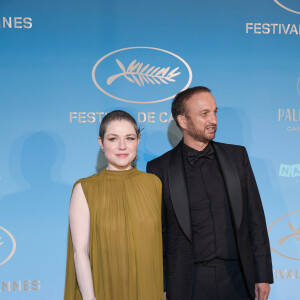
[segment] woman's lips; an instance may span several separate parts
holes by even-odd
[[[124,158],[128,157],[129,154],[116,154],[116,156],[120,158]]]

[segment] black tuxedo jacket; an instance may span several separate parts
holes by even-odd
[[[269,242],[263,209],[259,193],[249,160],[246,149],[240,146],[211,142],[215,152],[226,187],[234,226],[234,230],[242,271],[250,293],[254,297],[255,284],[260,282],[273,283],[273,275]],[[162,215],[164,250],[164,272],[165,288],[168,300],[184,300],[191,299],[193,280],[193,270],[194,266],[190,209],[183,162],[181,141],[174,149],[151,161],[147,165],[147,172],[157,175],[163,184]]]

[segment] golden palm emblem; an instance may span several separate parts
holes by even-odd
[[[175,82],[174,76],[175,77],[182,73],[176,71],[180,68],[178,67],[170,71],[170,67],[165,68],[153,66],[149,68],[150,64],[144,66],[143,63],[133,60],[126,69],[122,62],[120,60],[116,59],[118,65],[122,72],[111,76],[107,80],[107,84],[110,85],[119,77],[123,76],[129,81],[133,83],[137,83],[141,88],[145,83],[150,84],[162,84],[160,83],[168,84],[168,82]]]
[[[279,241],[279,245],[281,245],[287,240],[292,237],[296,238],[297,241],[300,241],[300,225],[297,230],[296,232],[295,228],[294,228],[291,223],[287,222],[288,226],[289,226],[293,233],[285,236],[280,239]]]

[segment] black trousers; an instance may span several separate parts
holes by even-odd
[[[194,268],[194,276],[192,300],[255,300],[250,295],[247,289],[246,284],[243,278],[240,266],[238,260],[228,261],[219,259],[215,259],[204,263],[195,263]]]

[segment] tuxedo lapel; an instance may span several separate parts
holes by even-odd
[[[191,219],[189,202],[185,174],[182,153],[181,141],[172,151],[171,154],[170,163],[168,169],[169,181],[170,193],[174,210],[178,221],[183,231],[191,243],[192,241]]]
[[[242,215],[242,193],[240,180],[236,169],[231,159],[219,143],[212,142],[212,146],[214,147],[215,152],[220,168],[226,187],[233,217],[236,229],[237,232],[241,223]]]

